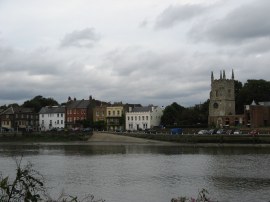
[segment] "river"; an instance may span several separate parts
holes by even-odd
[[[101,198],[109,202],[170,202],[171,198],[180,196],[195,197],[201,189],[208,189],[211,199],[221,201],[240,201],[251,202],[270,201],[270,148],[230,147],[211,147],[207,148],[185,147],[174,145],[120,144],[103,144],[64,143],[30,144],[8,143],[1,143],[0,148],[0,171],[3,176],[14,176],[16,165],[14,157],[23,155],[23,163],[30,161],[46,180],[46,185],[52,197],[57,198],[62,191],[72,195],[84,196],[92,193],[97,199]]]

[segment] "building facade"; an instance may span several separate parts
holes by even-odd
[[[124,105],[120,104],[114,104],[114,105],[106,107],[106,118],[107,130],[113,131],[120,130],[124,130]]]
[[[106,111],[107,113],[106,108],[108,106],[104,105],[100,105],[102,106],[96,106],[93,110],[93,121],[95,122],[99,122],[101,121],[106,122],[106,118],[107,114]]]
[[[47,131],[53,129],[64,129],[65,127],[65,107],[61,106],[48,106],[42,108],[39,113],[39,122],[40,130],[43,131]]]
[[[146,107],[133,107],[135,108],[129,110],[129,112],[126,112],[125,117],[126,126],[125,124],[126,130],[132,130],[130,131],[139,130],[143,130],[152,128],[160,125],[161,117],[163,115],[163,111],[160,107],[154,106],[148,106]]]
[[[243,115],[236,115],[235,112],[235,88],[234,73],[232,69],[232,74],[230,79],[227,79],[226,76],[225,71],[221,72],[220,73],[220,78],[218,79],[214,79],[213,71],[211,74],[211,87],[209,107],[209,113],[208,124],[211,126],[221,127],[228,126],[232,126],[239,125],[243,124],[244,120]]]
[[[39,118],[38,113],[35,112],[34,109],[30,108],[16,107],[9,107],[9,108],[3,111],[0,116],[1,116],[1,127],[16,131],[18,130],[25,131],[35,131],[39,129]]]
[[[259,102],[257,105],[254,100],[251,105],[247,105],[246,104],[244,113],[246,122],[248,127],[256,128],[261,127],[269,127],[270,125],[270,102]]]

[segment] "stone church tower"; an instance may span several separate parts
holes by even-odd
[[[220,72],[220,78],[218,79],[214,79],[214,76],[212,71],[211,74],[211,89],[210,96],[209,109],[209,113],[208,124],[210,125],[214,125],[220,127],[231,124],[230,123],[230,116],[234,116],[235,114],[235,98],[234,77],[234,73],[232,69],[232,72],[231,79],[226,79],[225,70],[224,70]]]

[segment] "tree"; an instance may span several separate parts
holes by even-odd
[[[244,112],[244,105],[248,105],[252,103],[253,99],[255,102],[270,101],[270,83],[269,81],[261,80],[247,80],[247,81],[241,88],[241,83],[236,81],[235,86],[235,90],[236,110],[236,114],[240,114]]]
[[[30,100],[25,101],[22,106],[23,107],[34,108],[36,112],[39,112],[42,107],[48,106],[52,106],[59,105],[57,101],[56,101],[52,98],[45,98],[40,95],[38,96],[37,96]]]
[[[161,118],[161,123],[164,125],[173,125],[178,124],[178,121],[181,120],[180,117],[182,113],[185,108],[184,107],[180,105],[175,102],[165,108],[163,114],[163,116]]]
[[[243,87],[242,83],[239,81],[235,80],[234,84],[235,92],[235,108],[236,114],[242,114],[243,112],[243,97],[241,97],[240,93]]]

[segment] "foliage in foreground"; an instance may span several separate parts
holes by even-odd
[[[199,193],[197,197],[197,199],[191,197],[191,198],[184,197],[180,197],[171,199],[171,202],[218,202],[216,201],[211,200],[209,196],[207,195],[209,194],[207,190],[206,189],[202,189]]]

